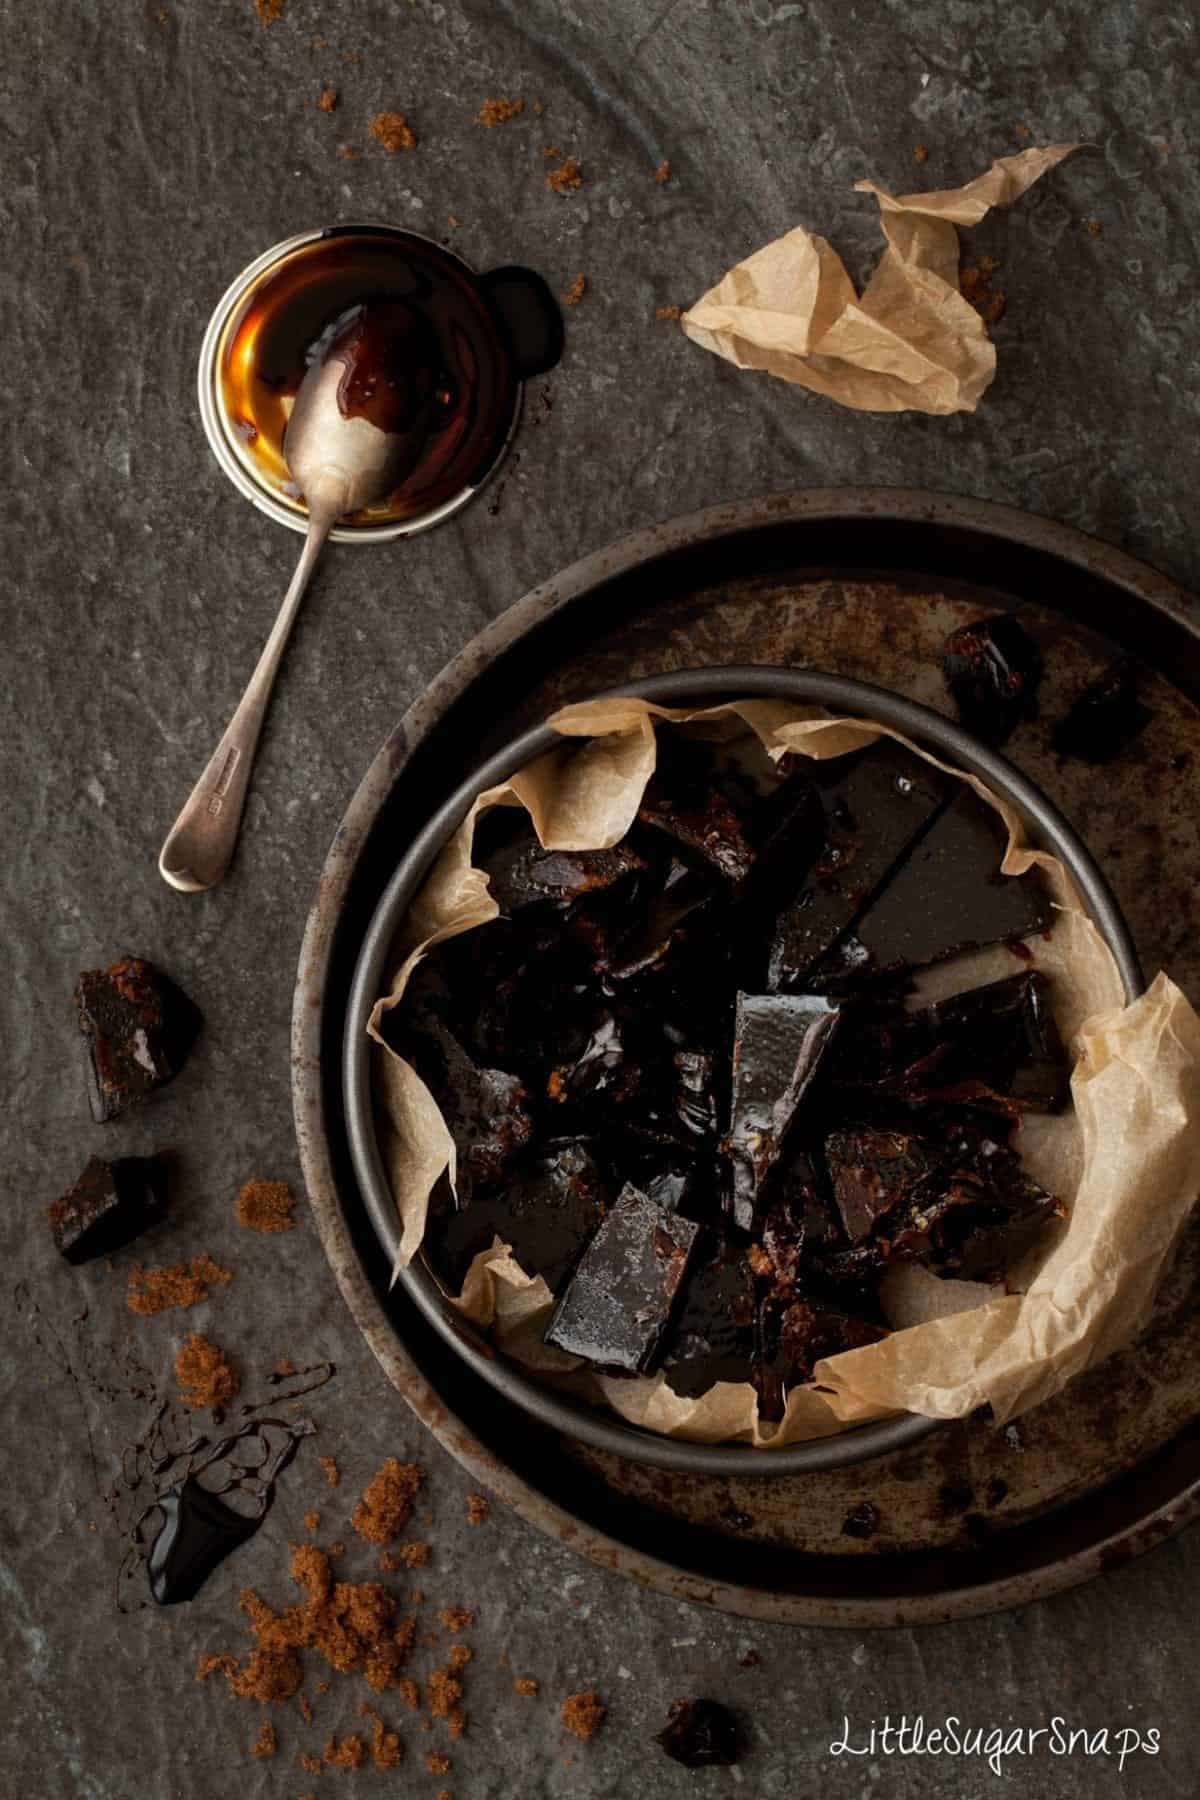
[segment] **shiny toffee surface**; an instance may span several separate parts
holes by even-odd
[[[415,467],[385,501],[352,516],[351,523],[381,524],[417,516],[440,506],[482,479],[506,440],[515,401],[516,379],[509,350],[488,304],[469,272],[434,243],[389,232],[357,230],[330,233],[293,251],[258,278],[233,313],[223,335],[219,361],[220,400],[248,469],[274,495],[303,512],[303,504],[283,457],[283,438],[294,397],[311,362],[319,360],[360,309],[397,308],[429,328],[411,332],[413,355],[437,360],[423,372],[432,380],[433,408],[428,438]]]

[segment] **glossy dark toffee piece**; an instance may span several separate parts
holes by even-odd
[[[222,406],[246,460],[266,487],[301,510],[304,506],[283,455],[283,441],[292,402],[309,367],[333,352],[347,364],[338,397],[347,416],[361,415],[387,430],[410,425],[417,411],[427,417],[428,433],[417,463],[387,500],[350,517],[353,524],[385,524],[430,512],[481,481],[505,444],[515,411],[518,376],[505,334],[480,286],[465,267],[434,243],[389,232],[333,232],[292,252],[257,280],[232,316],[223,337],[219,369]]]

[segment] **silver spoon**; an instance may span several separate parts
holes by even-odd
[[[300,385],[284,436],[284,458],[307,503],[309,524],[302,554],[260,658],[228,727],[165,840],[159,859],[159,872],[170,885],[183,892],[205,891],[221,881],[233,856],[257,744],[283,654],[310,579],[327,536],[339,518],[387,497],[416,465],[427,439],[438,371],[437,343],[424,319],[401,301],[356,307],[336,328],[323,359],[314,362]]]

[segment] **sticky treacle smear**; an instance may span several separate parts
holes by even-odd
[[[420,453],[394,492],[382,502],[351,516],[351,523],[385,524],[431,511],[482,480],[506,441],[515,406],[517,385],[510,353],[490,308],[468,271],[433,243],[380,231],[334,233],[296,250],[258,280],[229,322],[220,359],[221,399],[242,460],[269,490],[303,511],[303,499],[287,465],[282,445],[293,402],[308,368],[335,355],[345,364],[338,400],[345,417],[362,416],[386,431],[425,431]]]

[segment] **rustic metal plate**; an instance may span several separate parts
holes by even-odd
[[[296,992],[294,1089],[300,1150],[322,1240],[356,1319],[394,1384],[445,1446],[526,1517],[596,1560],[660,1589],[756,1617],[857,1626],[948,1618],[1005,1606],[1078,1582],[1173,1530],[1200,1512],[1200,1229],[1190,1232],[1144,1340],[1005,1432],[973,1419],[861,1468],[765,1480],[669,1475],[566,1441],[507,1408],[438,1341],[402,1295],[394,1294],[349,1169],[339,1098],[341,1025],[349,974],[370,913],[406,839],[483,756],[566,699],[655,672],[712,663],[808,664],[878,682],[946,711],[935,653],[949,628],[988,609],[1018,607],[1047,653],[1041,720],[1020,729],[1007,751],[1077,825],[1118,892],[1148,974],[1165,965],[1194,995],[1200,987],[1200,827],[1188,802],[1200,743],[1200,641],[1191,600],[1153,571],[1071,530],[998,507],[899,491],[843,490],[772,497],[652,528],[577,565],[512,608],[457,658],[401,722],[368,773],[334,842],[308,925]],[[1108,770],[1058,762],[1048,750],[1048,723],[1119,647],[1139,658],[1154,727],[1128,755]],[[867,1540],[845,1534],[847,1513],[869,1498],[879,1521]]]

